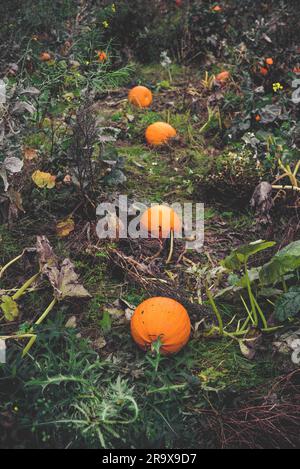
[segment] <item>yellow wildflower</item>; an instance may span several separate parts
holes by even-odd
[[[283,89],[283,85],[282,87],[281,83],[277,82],[273,84],[273,88],[274,92],[282,91]]]

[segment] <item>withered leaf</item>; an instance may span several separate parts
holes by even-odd
[[[239,340],[240,349],[244,357],[245,357],[250,360],[252,360],[255,358],[257,350],[260,345],[262,341],[262,335],[260,331],[258,330],[254,330],[250,331],[246,338]]]
[[[32,175],[32,179],[36,185],[40,188],[46,188],[51,189],[55,187],[56,177],[48,173],[37,170]]]
[[[56,228],[57,235],[62,238],[65,237],[67,237],[75,228],[75,223],[72,217],[69,217],[57,223]]]
[[[2,295],[0,307],[7,321],[11,322],[15,320],[19,315],[19,309],[17,304],[10,296],[4,295],[3,297]]]
[[[58,297],[59,299],[63,299],[67,297],[79,297],[83,298],[92,297],[89,293],[78,281],[78,276],[75,271],[72,263],[69,259],[65,259],[61,265],[61,269],[59,273],[57,285]]]
[[[7,171],[11,173],[17,173],[21,171],[23,166],[23,161],[18,158],[14,157],[6,157],[4,161],[4,166]]]
[[[25,111],[29,112],[30,114],[34,114],[32,113],[36,112],[36,108],[31,104],[27,102],[23,101],[17,101],[12,111],[13,114],[24,114]]]
[[[37,158],[38,154],[38,150],[34,148],[26,147],[23,150],[23,155],[26,161],[31,161]]]
[[[41,273],[47,276],[54,290],[55,297],[60,301],[67,297],[74,297],[87,298],[91,296],[87,290],[78,282],[78,276],[74,270],[74,266],[69,259],[65,259],[60,266],[57,256],[54,253],[52,248],[48,240],[45,236],[39,236],[37,239],[37,251],[39,258]]]

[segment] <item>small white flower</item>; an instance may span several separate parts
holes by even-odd
[[[161,65],[165,68],[169,67],[172,63],[172,62],[168,55],[167,51],[162,51],[160,55],[161,59]]]

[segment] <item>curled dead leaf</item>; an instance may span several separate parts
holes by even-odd
[[[75,227],[75,223],[72,217],[69,217],[57,223],[56,228],[57,235],[62,238],[65,237],[69,236],[70,233],[74,231]]]
[[[24,159],[28,161],[33,161],[31,160],[37,159],[38,155],[38,150],[34,148],[26,147],[24,147],[23,150],[23,155]]]
[[[88,291],[78,282],[78,276],[75,271],[73,263],[68,259],[66,259],[60,264],[59,260],[55,254],[48,240],[45,236],[37,236],[37,252],[39,257],[39,261],[41,273],[47,277],[51,284],[54,290],[54,295],[57,300],[60,301],[66,298],[74,297],[87,298],[91,297]]]
[[[51,189],[55,187],[56,180],[56,176],[54,176],[49,173],[44,172],[37,170],[32,175],[32,179],[35,184],[40,188],[46,188]]]

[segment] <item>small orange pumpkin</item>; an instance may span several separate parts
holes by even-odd
[[[220,73],[216,76],[216,80],[220,82],[226,82],[230,77],[230,72],[226,71],[224,71]]]
[[[265,67],[260,67],[260,73],[264,76],[266,76],[268,73],[268,69]]]
[[[146,138],[148,144],[154,146],[159,146],[167,143],[169,139],[176,137],[177,134],[175,129],[170,125],[166,123],[162,122],[156,122],[148,127],[145,134]]]
[[[176,233],[180,233],[182,229],[182,225],[180,220],[175,210],[165,205],[155,205],[146,210],[143,214],[140,220],[141,229],[142,228],[152,235],[152,237],[161,239],[168,238],[171,232]]]
[[[103,51],[97,51],[98,61],[101,62],[105,62],[107,59],[107,54]]]
[[[173,299],[161,297],[155,297],[147,300],[140,304],[136,309],[131,320],[131,333],[134,340],[143,350],[151,349],[151,344],[160,338],[162,345],[160,349],[161,353],[166,354],[171,354],[180,351],[187,343],[189,339],[191,331],[191,324],[189,316],[185,308],[179,303]]]
[[[271,58],[266,58],[266,60],[265,60],[267,65],[273,65],[274,63],[273,59]]]
[[[151,91],[147,88],[143,86],[137,86],[130,90],[128,97],[130,103],[135,106],[142,108],[149,107],[151,104],[153,100],[153,96]]]
[[[44,62],[50,61],[51,59],[51,55],[47,52],[42,52],[40,55],[40,60]]]

